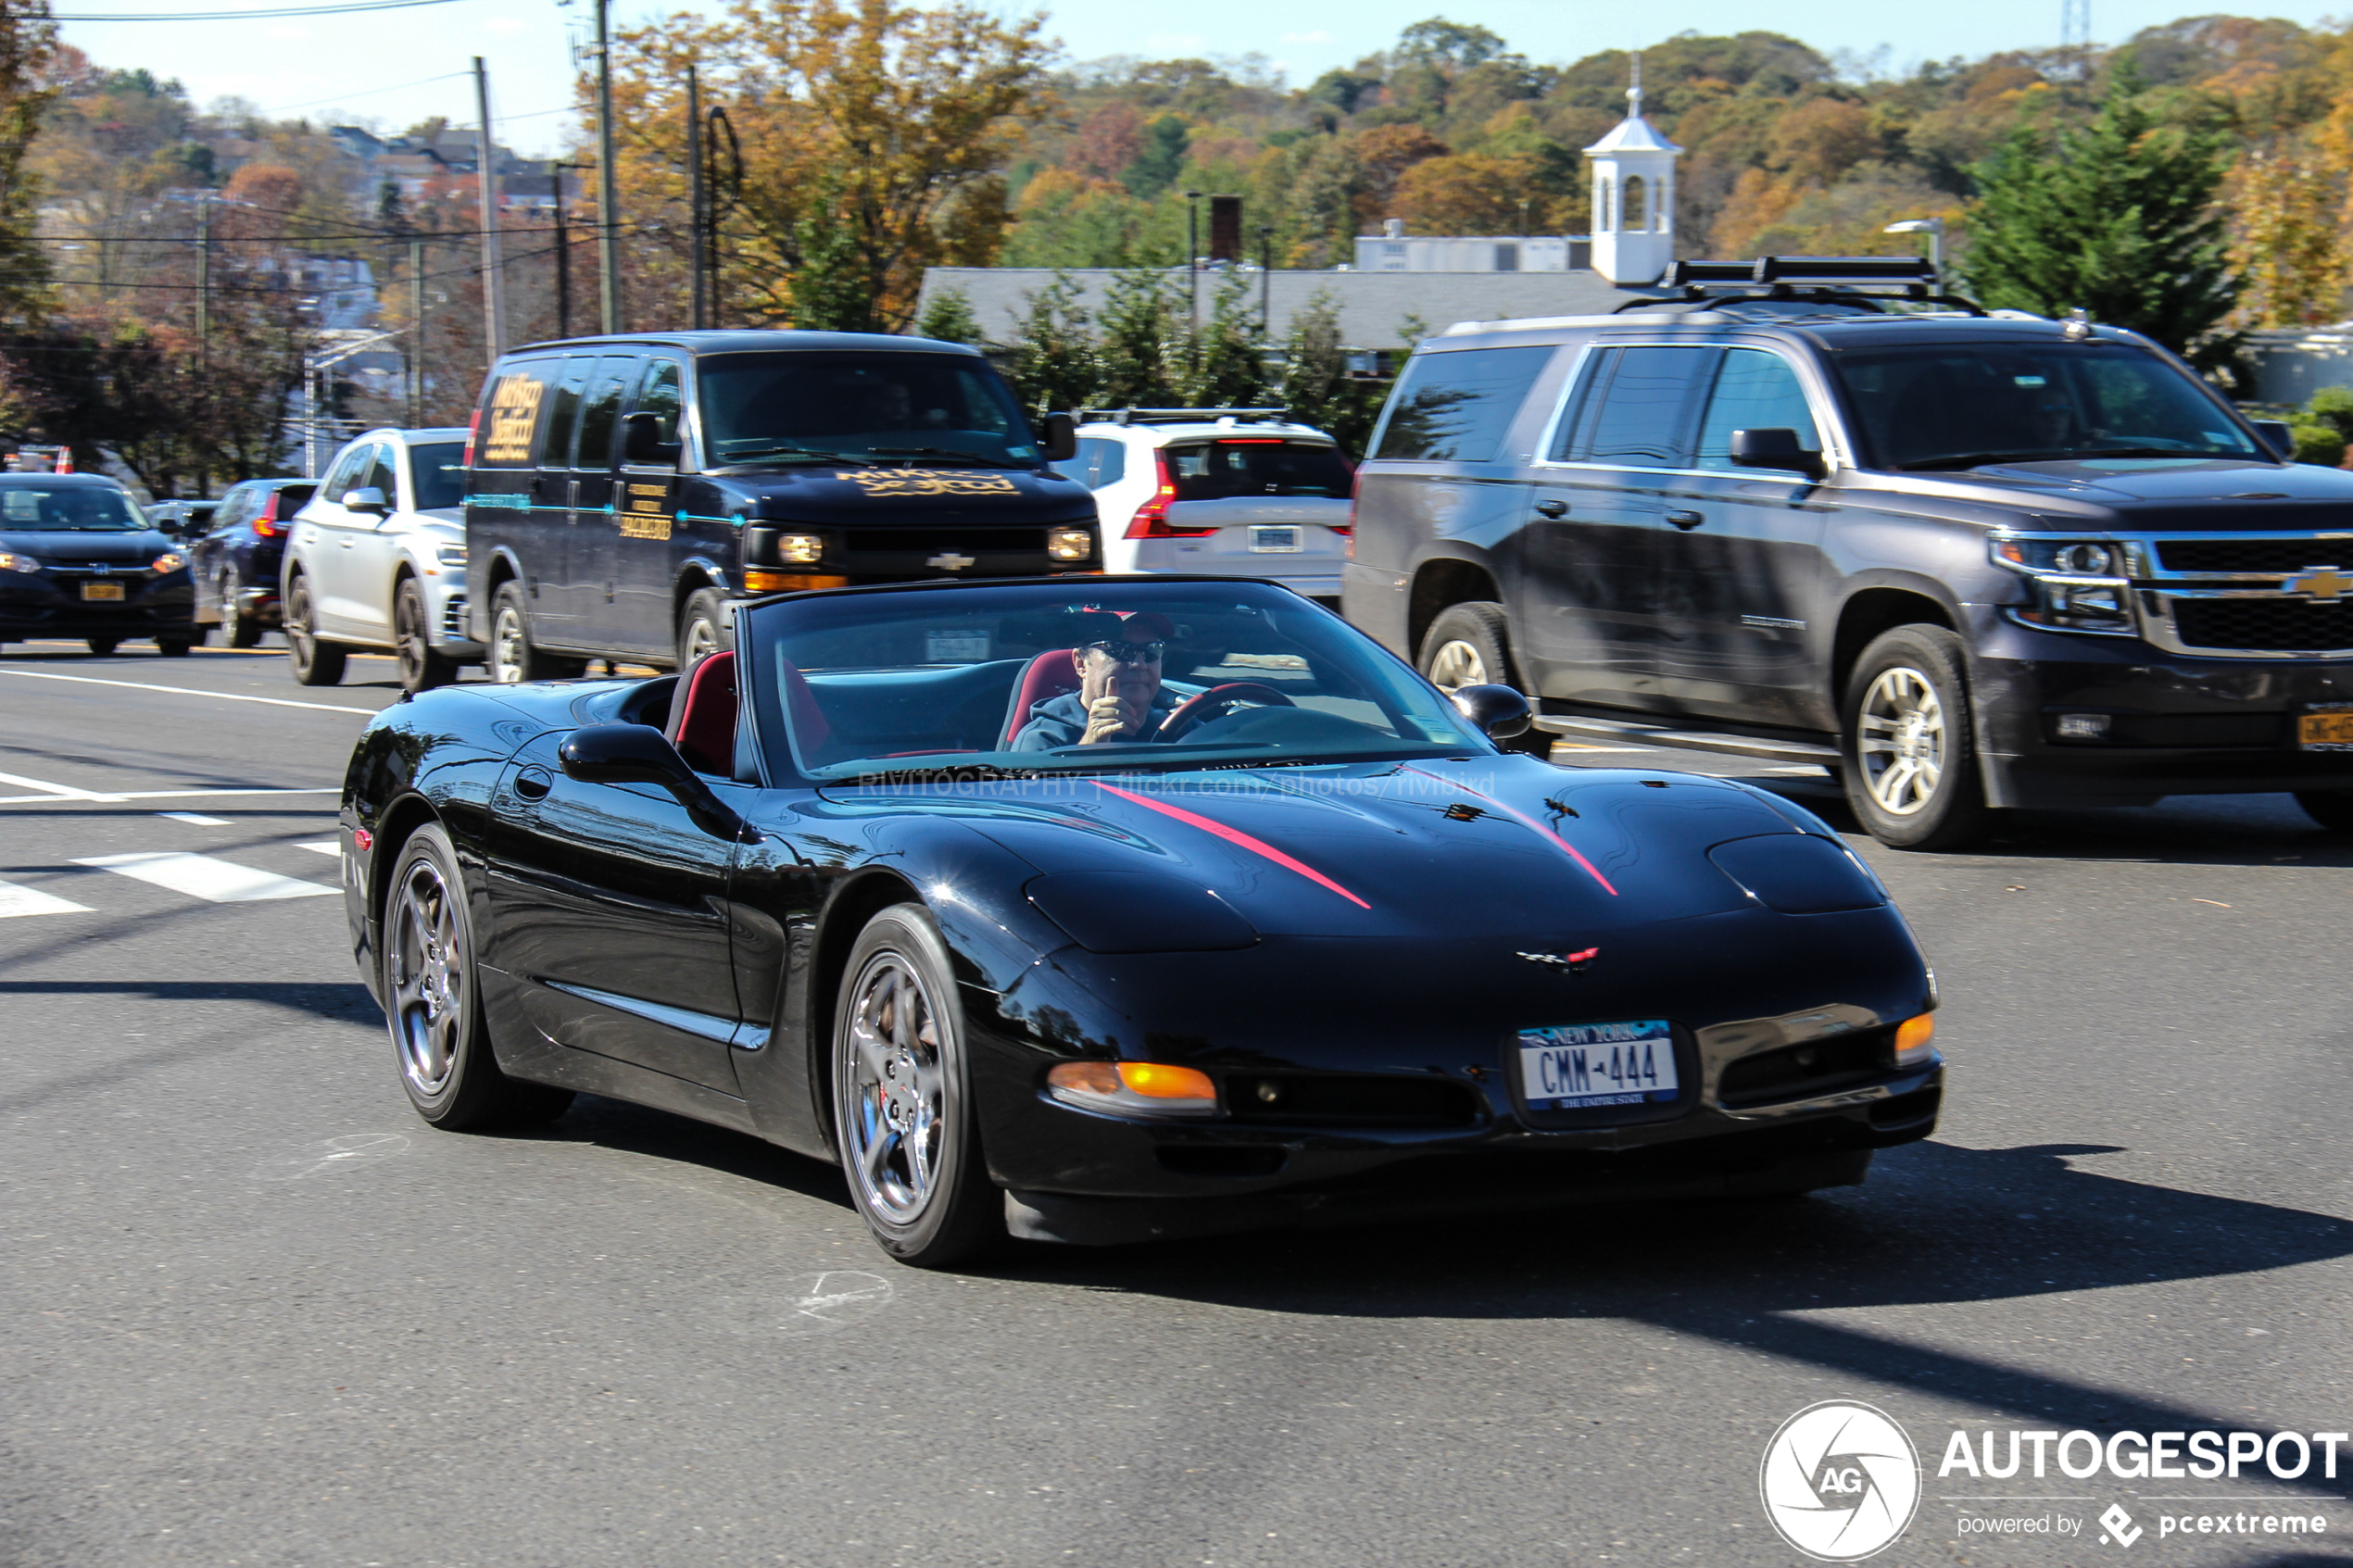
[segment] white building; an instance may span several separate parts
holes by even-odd
[[[1635,56],[1628,118],[1583,153],[1592,165],[1592,265],[1604,278],[1620,286],[1655,284],[1674,259],[1674,162],[1684,150],[1666,139],[1642,115],[1639,56]]]
[[[1587,270],[1592,264],[1592,239],[1585,235],[1407,236],[1403,220],[1389,219],[1383,234],[1355,239],[1354,270],[1373,272],[1555,272]]]

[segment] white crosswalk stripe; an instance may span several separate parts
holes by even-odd
[[[331,856],[341,857],[341,845],[338,839],[330,838],[321,840],[299,842],[293,845],[294,847]]]
[[[206,826],[222,826],[231,825],[229,820],[195,812],[180,811],[157,812],[158,817],[194,825]]]
[[[87,907],[38,890],[0,881],[0,918],[53,914],[94,912]]]
[[[211,902],[242,902],[326,896],[337,893],[339,888],[265,872],[213,857],[199,854],[165,852],[122,854],[76,859],[73,863],[111,872]]]

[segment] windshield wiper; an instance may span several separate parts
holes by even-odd
[[[912,447],[872,447],[865,449],[876,458],[948,458],[970,465],[1000,469],[1029,469],[1037,465],[975,455],[959,450],[929,446]]]
[[[837,452],[783,444],[739,452],[720,454],[722,462],[732,465],[748,459],[788,457],[859,466],[873,466],[869,458]]]
[[[1921,459],[1896,465],[1901,471],[1921,471],[1973,468],[1997,463],[2065,460],[2074,455],[2063,450],[2042,450],[2020,452],[1985,452],[1953,455]]]

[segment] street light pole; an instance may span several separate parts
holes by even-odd
[[[1882,232],[1889,233],[1905,233],[1924,232],[1929,235],[1930,260],[1940,288],[1944,282],[1944,221],[1941,216],[1924,219],[1902,220],[1887,225]]]
[[[598,65],[597,107],[598,124],[600,331],[611,336],[621,332],[622,307],[618,249],[618,197],[613,123],[610,31],[610,0],[596,0],[596,55]]]
[[[695,65],[688,63],[686,74],[686,152],[689,172],[691,325],[696,330],[705,330],[710,324],[707,311],[705,251],[706,201],[702,152],[702,133],[698,74]]]
[[[481,230],[481,260],[484,286],[486,363],[494,363],[504,351],[503,270],[500,255],[496,165],[486,69],[483,56],[473,58],[479,124],[477,178]]]
[[[1188,191],[1182,194],[1188,204],[1189,320],[1190,330],[1197,334],[1199,330],[1199,270],[1198,204],[1202,193],[1196,191]]]

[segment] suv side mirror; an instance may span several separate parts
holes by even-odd
[[[384,515],[389,513],[390,506],[384,491],[377,486],[367,486],[347,491],[341,498],[341,504],[348,511]]]
[[[2284,420],[2259,420],[2251,421],[2257,433],[2267,445],[2279,461],[2291,462],[2295,460],[2296,444],[2291,424]]]
[[[1506,740],[1525,734],[1531,726],[1533,712],[1528,698],[1515,688],[1498,683],[1460,686],[1450,696],[1456,708],[1491,740]]]
[[[676,799],[698,827],[718,838],[755,843],[759,835],[707,785],[661,730],[638,723],[607,723],[582,727],[569,734],[559,746],[559,759],[567,776],[585,783],[604,784],[642,783],[663,788]]]
[[[1732,431],[1730,440],[1729,458],[1733,466],[1796,471],[1819,480],[1827,470],[1821,454],[1802,447],[1796,430],[1783,427]]]
[[[1067,461],[1077,455],[1077,441],[1075,418],[1067,412],[1052,412],[1045,415],[1035,432],[1045,460],[1049,462]]]
[[[663,439],[661,416],[651,412],[638,411],[624,416],[623,461],[632,463],[652,463],[675,460],[681,449],[681,443]]]

